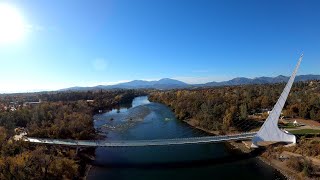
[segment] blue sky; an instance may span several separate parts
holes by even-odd
[[[100,1],[62,0],[50,1],[46,0],[9,0],[4,2],[16,8],[21,13],[27,28],[23,39],[17,42],[0,45],[0,92],[15,92],[50,89],[51,90],[73,86],[91,86],[101,84],[109,84],[137,79],[153,80],[167,77],[181,80],[191,83],[198,83],[227,80],[236,77],[246,77],[290,75],[302,51],[306,54],[299,74],[320,74],[320,1],[268,0],[244,1],[232,0],[107,0]]]

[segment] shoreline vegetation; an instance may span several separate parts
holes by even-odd
[[[288,179],[298,179],[303,180],[309,177],[305,174],[294,170],[290,167],[287,167],[286,164],[281,161],[275,157],[271,158],[264,155],[266,154],[261,154],[256,157],[256,158],[275,169]],[[248,154],[255,150],[250,148],[251,142],[249,141],[238,141],[240,142],[233,141],[229,141],[231,142],[226,142],[232,149],[236,149],[242,152],[242,153],[246,153]],[[201,127],[195,125],[192,121],[188,120],[181,120],[194,128],[201,130],[209,134],[215,135],[219,135],[219,132],[215,131],[211,131]],[[310,159],[312,157],[301,157],[304,158]],[[317,161],[319,161],[318,165],[320,165],[320,159]],[[319,169],[320,171],[320,167],[318,167]]]
[[[291,176],[292,173],[288,173],[286,170],[288,169],[286,169],[281,166],[279,166],[275,163],[269,162],[268,159],[265,158],[261,156],[256,157],[261,161],[277,170],[278,171],[284,176],[288,179],[295,179],[295,177]],[[233,149],[236,149],[242,152],[243,153],[249,153],[253,150],[246,145],[249,144],[249,143],[241,141],[242,142],[239,142],[231,141],[226,143],[231,146],[232,146]],[[205,130],[207,129],[197,126],[195,126],[193,122],[189,120],[184,120],[182,121],[188,124],[194,128],[201,130],[209,134],[215,135],[219,135],[219,132],[215,131]],[[248,144],[243,144],[246,143]]]
[[[289,174],[293,174],[292,173],[288,173],[285,168],[281,167],[282,166],[277,166],[277,164],[269,161],[265,158],[261,156],[256,157],[261,161],[277,170],[278,171],[284,176],[288,179],[295,179],[294,177]],[[231,146],[232,149],[236,149],[242,152],[243,153],[251,153],[252,149],[251,150],[249,146],[248,148],[248,144],[250,144],[250,143],[242,141],[240,142],[231,141],[226,143]],[[219,132],[215,131],[205,130],[207,129],[198,126],[194,126],[194,124],[187,120],[184,120],[182,121],[188,124],[194,128],[201,130],[209,134],[215,135],[219,135]]]
[[[90,148],[82,150],[78,152],[73,147],[69,147],[46,145],[38,145],[25,142],[12,140],[14,135],[23,132],[27,132],[29,136],[44,138],[52,138],[85,140],[98,138],[93,125],[93,114],[103,112],[113,108],[117,108],[121,104],[131,103],[134,98],[138,96],[146,95],[145,92],[133,90],[113,90],[115,91],[75,92],[28,93],[24,94],[10,94],[0,95],[0,179],[84,179],[90,168],[90,162],[94,153],[94,149]]]
[[[165,104],[174,112],[177,118],[193,127],[214,135],[226,134],[230,132],[246,132],[258,129],[267,115],[265,111],[270,110],[278,98],[283,89],[284,84],[270,84],[266,85],[244,85],[240,86],[193,89],[154,91],[149,96],[151,101]],[[305,179],[320,178],[320,164],[316,164],[309,159],[315,158],[320,160],[320,149],[319,130],[297,130],[293,133],[298,133],[298,144],[293,147],[283,147],[283,145],[271,145],[267,147],[263,153],[258,156],[258,159],[270,165],[276,169],[289,179]],[[310,123],[320,122],[320,81],[310,81],[294,83],[293,87],[283,112],[283,116],[293,119],[301,119],[305,122]],[[245,129],[238,127],[237,122],[241,122],[250,121],[252,117],[256,117],[260,114],[263,116],[252,120],[261,124],[251,128]],[[250,153],[250,143],[246,142],[230,142],[232,146],[246,153]],[[283,155],[285,151],[292,152],[297,155]],[[305,140],[306,137],[310,140]]]

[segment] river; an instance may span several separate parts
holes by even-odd
[[[225,143],[207,144],[183,145],[156,147],[107,148],[97,148],[95,152],[96,158],[93,163],[93,166],[88,175],[88,179],[157,179],[220,179],[286,179],[279,172],[254,157],[249,156],[233,149]],[[209,135],[176,119],[174,114],[167,106],[157,103],[149,102],[147,96],[134,98],[131,108],[125,108],[115,109],[107,113],[95,115],[94,120],[95,128],[108,139],[115,140],[132,140],[173,138],[203,136]]]

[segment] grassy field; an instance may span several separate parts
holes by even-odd
[[[290,123],[283,125],[279,125],[280,128],[286,128],[287,129],[300,127],[301,126],[297,126],[292,123]]]
[[[291,131],[289,130],[290,133],[297,135],[313,134],[320,134],[320,130],[314,129],[303,129],[299,130],[293,130]]]

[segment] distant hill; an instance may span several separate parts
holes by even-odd
[[[73,87],[65,89],[62,89],[62,91],[83,91],[101,89],[166,89],[185,88],[190,87],[192,86],[188,84],[181,81],[176,80],[167,78],[164,78],[157,81],[156,81],[134,80],[129,82],[121,83],[113,85],[101,85],[93,87]]]
[[[199,86],[211,87],[209,86],[229,86],[238,85],[257,84],[266,84],[277,83],[286,82],[288,81],[290,77],[280,75],[276,77],[259,77],[251,79],[252,78],[243,78],[245,77],[235,78],[233,79],[228,81],[216,82],[210,82]],[[320,80],[320,75],[301,75],[296,77],[295,81],[301,81],[316,80]]]
[[[112,89],[176,89],[180,88],[203,87],[226,86],[242,85],[255,84],[265,84],[276,83],[287,82],[290,78],[286,76],[280,75],[276,77],[259,77],[251,79],[251,78],[240,77],[232,79],[228,81],[216,82],[210,82],[203,84],[188,84],[181,81],[176,80],[168,78],[161,79],[157,81],[134,80],[129,82],[112,85],[102,85],[91,87],[73,87],[60,90],[63,91],[86,91],[90,90],[107,89],[105,90]],[[297,81],[320,80],[320,75],[301,75],[296,77],[296,81]]]
[[[111,86],[114,88],[130,88],[134,89],[141,88],[146,88],[165,89],[169,89],[183,87],[189,86],[188,84],[177,80],[166,78],[155,81],[151,81],[135,80],[130,82],[122,83],[115,85]]]

